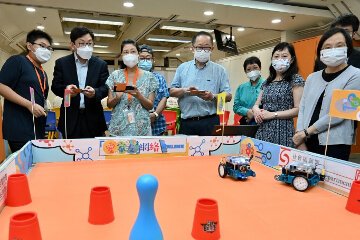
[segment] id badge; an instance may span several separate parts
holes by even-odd
[[[130,124],[135,123],[135,118],[134,111],[130,110],[127,110],[124,112],[126,117],[127,117],[128,121]]]

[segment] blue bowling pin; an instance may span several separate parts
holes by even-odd
[[[149,174],[145,174],[138,178],[136,185],[140,201],[140,209],[137,218],[133,227],[130,234],[129,240],[163,240],[163,236],[162,231],[157,220],[154,209],[154,202],[158,187],[158,181],[154,176]]]

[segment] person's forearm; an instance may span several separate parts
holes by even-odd
[[[287,110],[283,111],[279,111],[277,112],[278,114],[277,118],[282,119],[288,119],[293,118],[298,116],[299,108],[294,108]]]
[[[158,105],[156,109],[156,113],[160,115],[162,112],[166,107],[167,98],[165,97],[163,98],[162,98]]]
[[[171,88],[170,91],[170,95],[171,97],[175,97],[179,98],[183,97],[186,90],[186,88]]]
[[[225,100],[226,102],[230,102],[232,99],[232,94],[228,93],[226,93],[226,97]]]
[[[114,108],[119,100],[120,99],[114,98],[109,98],[108,96],[107,103],[108,108]]]
[[[0,84],[0,95],[1,95],[6,99],[14,103],[24,107],[28,109],[31,105],[31,101],[28,100],[24,98],[18,94],[9,87],[1,83]]]
[[[154,109],[153,108],[154,105],[152,100],[146,98],[141,94],[138,99],[139,101],[142,105],[142,106],[148,110]]]

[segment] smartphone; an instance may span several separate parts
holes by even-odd
[[[205,90],[198,90],[198,93],[205,93]]]
[[[124,92],[126,90],[134,90],[135,88],[133,86],[127,85],[124,83],[117,83],[119,84],[115,85],[113,91],[116,92]]]

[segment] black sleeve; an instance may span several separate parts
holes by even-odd
[[[105,83],[109,76],[109,73],[108,68],[106,62],[102,61],[101,62],[101,67],[99,79],[99,87],[94,89],[95,91],[95,99],[96,101],[100,101],[108,95],[108,89]]]
[[[0,72],[0,83],[1,83],[11,88],[11,89],[15,89],[18,83],[20,78],[21,70],[20,56],[16,55],[18,56],[13,56],[8,59],[3,66]]]
[[[314,72],[316,72],[322,70],[326,68],[326,65],[325,64],[321,62],[319,58],[317,58],[315,62],[314,68]]]
[[[66,87],[66,86],[64,83],[63,75],[63,71],[62,66],[59,60],[60,59],[56,60],[54,69],[53,78],[51,89],[54,94],[60,97],[64,97],[64,91]]]

